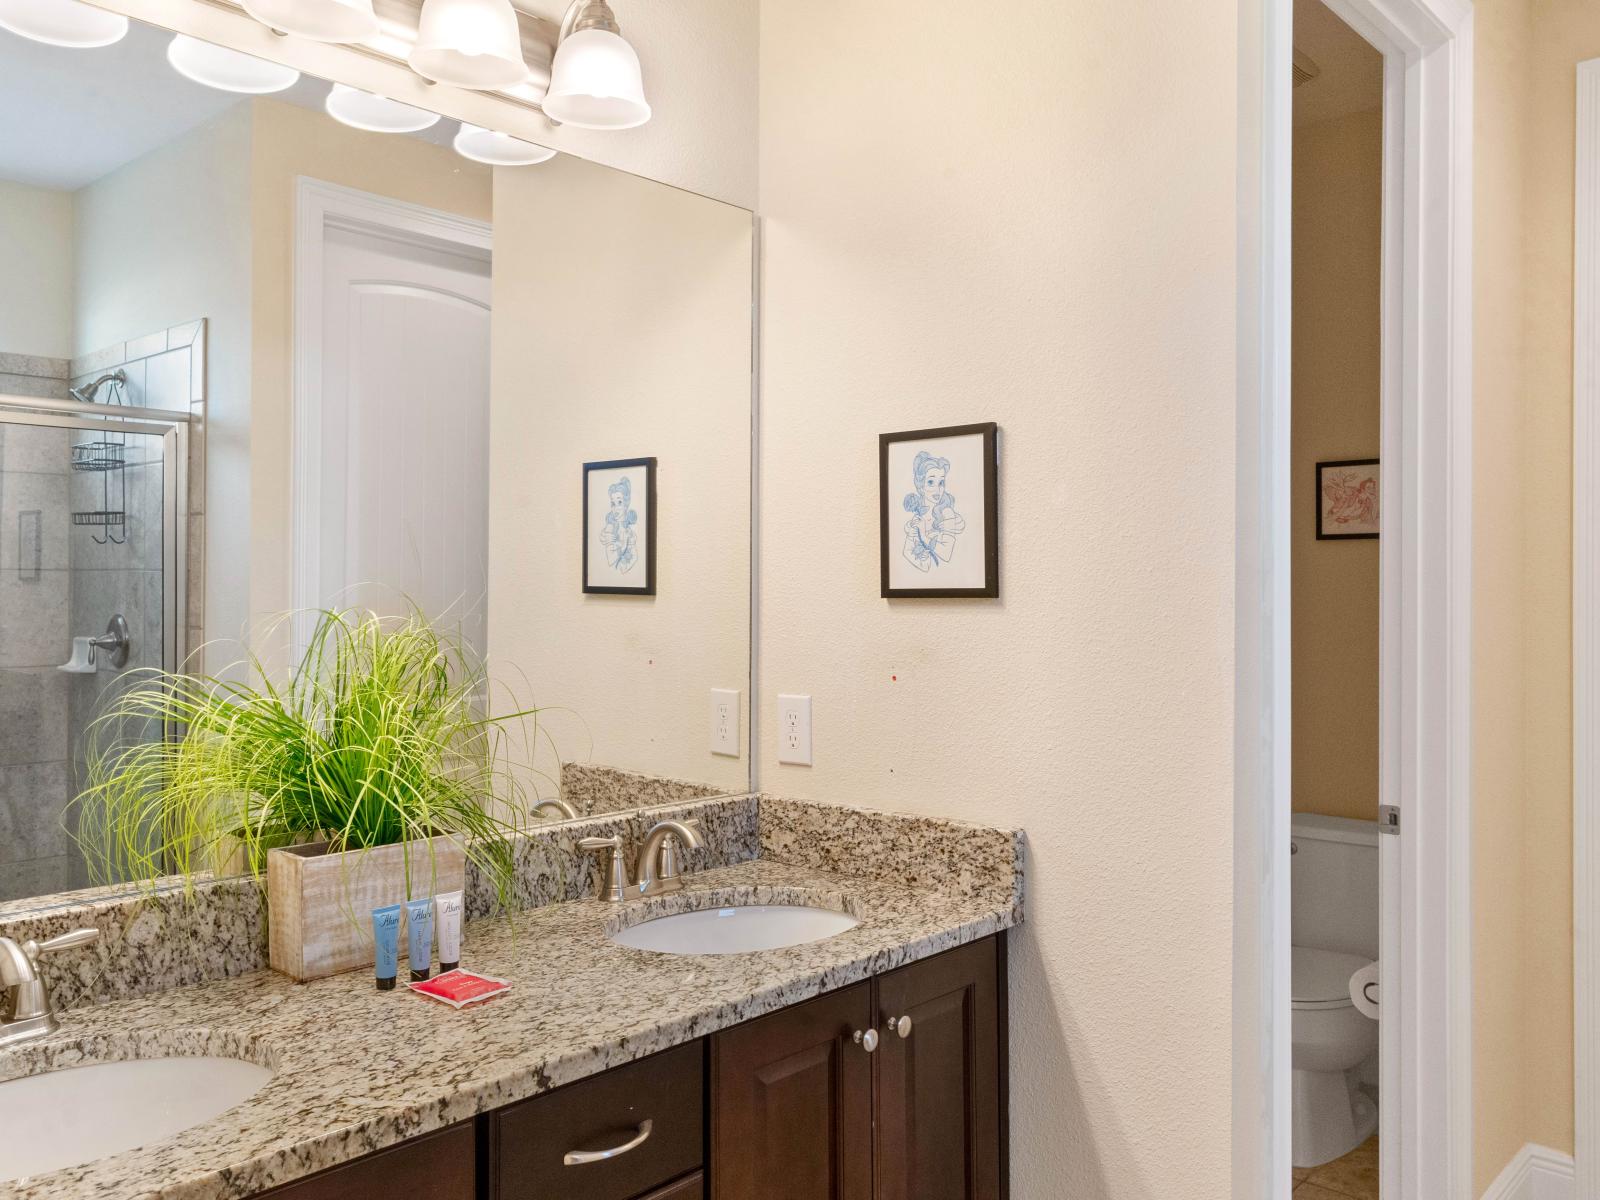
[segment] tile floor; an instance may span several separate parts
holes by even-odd
[[[1376,1135],[1343,1157],[1308,1171],[1296,1168],[1293,1172],[1293,1200],[1379,1200],[1378,1139]]]

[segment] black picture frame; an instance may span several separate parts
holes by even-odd
[[[999,594],[998,479],[998,425],[994,422],[981,423],[881,434],[879,438],[879,488],[880,592],[884,599],[915,598],[997,598]],[[980,587],[891,587],[891,560],[897,549],[889,535],[892,485],[889,475],[890,447],[898,443],[972,436],[982,437],[984,515],[982,523],[985,583]]]
[[[1314,504],[1316,540],[1375,540],[1381,537],[1381,532],[1359,532],[1355,533],[1325,532],[1323,522],[1323,476],[1325,469],[1367,466],[1380,466],[1379,458],[1362,458],[1358,459],[1320,461],[1316,462]],[[1381,526],[1381,484],[1380,480],[1379,497],[1379,518]]]
[[[658,506],[656,477],[658,460],[653,457],[587,462],[582,465],[582,533],[582,591],[586,594],[654,596],[656,592]],[[597,471],[644,467],[646,481],[645,556],[644,584],[637,586],[610,586],[592,585],[589,581],[590,544],[591,540],[589,495],[591,473]]]

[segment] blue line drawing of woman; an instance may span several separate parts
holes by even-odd
[[[913,567],[925,573],[951,560],[957,536],[964,532],[967,521],[955,511],[955,497],[946,490],[950,461],[921,450],[916,456],[913,465],[914,491],[905,495],[902,506],[913,516],[905,525],[906,536],[902,554]]]
[[[607,487],[609,506],[599,537],[608,566],[621,573],[629,572],[637,560],[637,537],[633,527],[637,521],[637,512],[631,508],[631,481],[624,476]]]

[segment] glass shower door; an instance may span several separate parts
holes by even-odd
[[[0,402],[0,901],[87,886],[95,881],[71,834],[69,802],[83,786],[86,731],[103,705],[144,668],[174,669],[179,660],[180,546],[184,525],[179,507],[184,431],[181,425],[29,411]],[[166,733],[159,726],[133,732],[136,737],[160,738]]]

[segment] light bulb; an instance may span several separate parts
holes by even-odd
[[[439,115],[424,109],[342,84],[334,84],[325,101],[325,110],[338,121],[354,128],[381,133],[409,133],[429,128],[440,119]]]
[[[168,62],[181,74],[198,83],[221,90],[246,94],[263,94],[281,91],[296,83],[300,74],[292,68],[260,59],[242,52],[214,45],[179,33],[174,37],[167,50]]]
[[[41,43],[68,48],[94,48],[110,45],[122,39],[129,30],[129,18],[76,0],[0,0],[0,28]]]
[[[509,0],[424,0],[417,39],[407,61],[418,73],[437,82],[472,89],[495,89],[513,86],[527,80],[529,72],[522,55],[520,30]]]
[[[566,36],[557,47],[552,65],[551,82],[543,103],[544,110],[551,119],[580,128],[602,130],[628,129],[644,124],[652,114],[644,95],[639,59],[631,45],[616,32],[591,27]]]
[[[495,166],[520,166],[537,164],[553,158],[557,151],[518,139],[506,134],[463,122],[453,141],[453,148],[464,157],[482,163]]]
[[[275,30],[325,42],[357,42],[376,36],[380,29],[371,0],[240,0],[244,8],[252,17]]]

